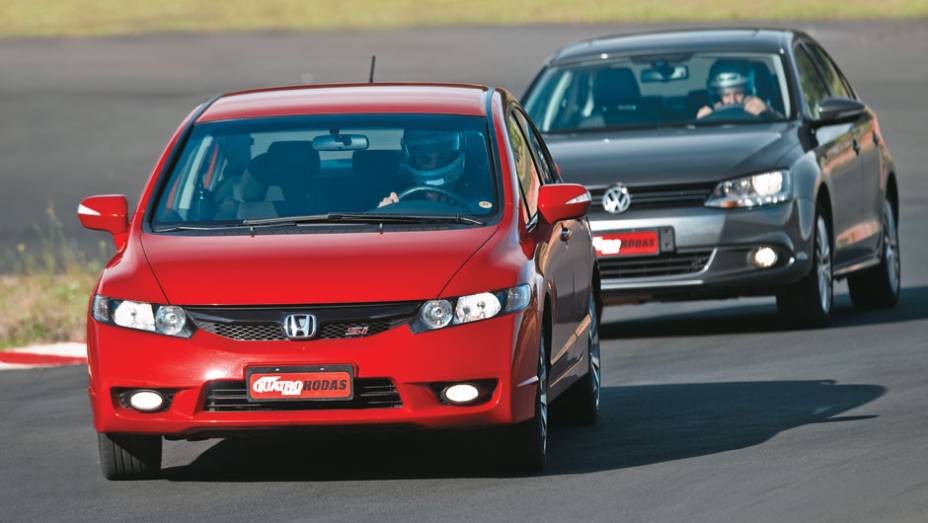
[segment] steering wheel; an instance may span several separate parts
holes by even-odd
[[[408,199],[412,196],[420,194],[435,194],[447,200],[449,204],[465,207],[467,206],[467,202],[458,195],[447,190],[435,187],[421,186],[408,189],[397,196],[398,200]]]
[[[768,111],[758,114],[754,114],[745,110],[743,105],[739,104],[731,104],[715,108],[713,112],[698,120],[701,121],[714,121],[718,120],[745,121],[751,121],[764,119],[763,115]]]

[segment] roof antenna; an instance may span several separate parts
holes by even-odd
[[[372,55],[371,60],[369,79],[369,83],[374,83],[374,78],[376,59],[376,55]]]

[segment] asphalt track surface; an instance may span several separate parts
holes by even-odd
[[[326,435],[283,441],[167,443],[163,480],[113,483],[101,479],[83,368],[0,372],[0,520],[169,520],[208,519],[273,522],[295,520],[340,521],[446,520],[633,521],[928,521],[928,220],[928,147],[928,22],[803,24],[831,51],[864,98],[876,109],[899,169],[902,200],[903,291],[900,305],[891,311],[858,312],[851,309],[844,284],[838,286],[834,326],[819,331],[792,331],[779,326],[771,299],[608,308],[603,329],[604,388],[602,421],[593,429],[554,425],[547,474],[532,478],[505,477],[486,465],[489,450],[460,435],[360,435],[334,438]],[[365,80],[369,54],[378,53],[378,80],[486,81],[521,92],[543,57],[570,40],[637,29],[631,26],[556,26],[533,28],[474,28],[308,34],[168,35],[82,40],[0,40],[0,248],[7,253],[18,242],[34,243],[32,223],[42,221],[49,200],[56,205],[69,233],[92,246],[100,237],[79,231],[71,213],[81,195],[126,192],[134,201],[159,150],[177,123],[196,102],[215,92],[276,83]]]

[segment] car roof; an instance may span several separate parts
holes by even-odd
[[[763,28],[712,28],[710,29],[688,29],[639,33],[601,37],[571,44],[557,51],[548,61],[548,65],[557,65],[603,58],[603,55],[630,55],[646,53],[712,51],[778,52],[782,49],[788,49],[795,36],[804,34],[795,30]]]
[[[215,99],[198,118],[197,122],[295,115],[332,114],[402,113],[425,113],[485,116],[486,96],[490,89],[486,86],[474,84],[402,83],[358,83],[354,84],[324,84],[277,87],[228,93]]]

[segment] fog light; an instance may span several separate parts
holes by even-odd
[[[768,246],[763,246],[754,249],[751,253],[750,260],[757,268],[769,268],[775,265],[778,260],[778,256],[775,250]]]
[[[449,402],[459,404],[468,403],[476,399],[479,395],[479,390],[474,384],[457,384],[445,388],[441,393],[443,398]]]
[[[136,410],[144,412],[152,412],[160,410],[163,406],[165,401],[163,396],[159,392],[148,390],[144,390],[131,393],[129,399],[130,406]]]

